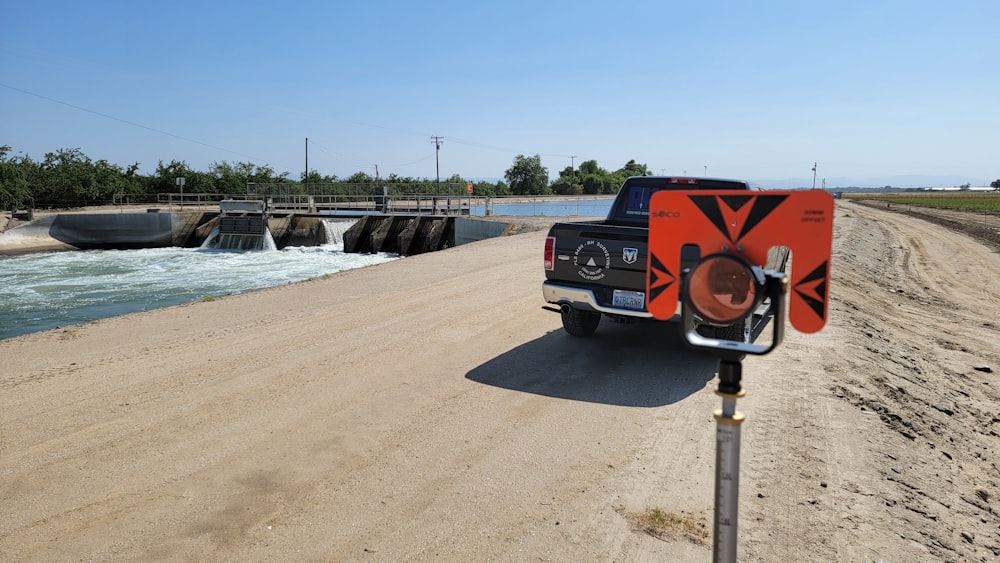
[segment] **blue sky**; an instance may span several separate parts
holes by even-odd
[[[435,177],[433,134],[444,137],[440,158],[441,177],[501,178],[516,154],[539,155],[552,176],[568,165],[590,159],[613,171],[632,158],[659,173],[735,177],[763,183],[790,178],[811,182],[813,161],[820,179],[863,182],[902,176],[961,176],[978,185],[1000,178],[1000,3],[993,0],[785,2],[555,1],[454,2],[334,1],[265,3],[248,1],[88,2],[0,0],[0,142],[37,160],[60,148],[79,148],[88,156],[152,173],[159,161],[180,160],[199,171],[221,161],[264,164],[297,179],[305,167],[305,138],[309,138],[309,168],[343,177],[359,172]]]

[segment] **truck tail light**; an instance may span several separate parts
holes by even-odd
[[[670,178],[669,181],[674,184],[692,185],[696,185],[699,183],[697,178]]]
[[[544,252],[544,268],[546,271],[550,271],[554,270],[554,261],[555,237],[547,237],[545,241]]]

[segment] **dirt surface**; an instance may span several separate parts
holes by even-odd
[[[0,341],[0,560],[569,561],[707,561],[711,556],[715,434],[714,360],[682,347],[671,325],[602,323],[595,339],[579,340],[564,334],[557,315],[541,309],[541,222],[536,231],[527,221],[520,234],[278,288],[144,313]],[[746,359],[739,529],[741,561],[997,561],[1000,554],[1000,253],[941,226],[879,209],[837,203],[830,324],[815,336],[791,332],[774,354]]]
[[[850,201],[857,204],[885,209],[923,219],[946,227],[951,230],[961,232],[984,243],[995,250],[1000,250],[1000,215],[994,213],[976,212],[934,208],[922,206],[894,203],[883,200],[870,200],[859,199]]]

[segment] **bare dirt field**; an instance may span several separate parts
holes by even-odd
[[[682,346],[672,325],[603,323],[594,339],[578,340],[561,331],[558,315],[541,309],[541,252],[547,218],[521,221],[518,234],[254,293],[142,313],[0,341],[0,561],[192,561],[707,561],[711,555],[715,435],[714,360]],[[924,220],[850,203],[837,203],[830,323],[815,336],[790,332],[777,352],[744,361],[743,438],[738,552],[745,561],[998,561],[1000,549],[1000,253],[968,236]]]

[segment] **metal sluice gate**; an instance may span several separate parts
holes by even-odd
[[[267,247],[266,240],[269,234],[267,211],[265,202],[257,200],[222,200],[220,204],[220,214],[218,224],[218,248],[246,250],[259,250]]]
[[[219,222],[219,234],[246,235],[264,236],[267,230],[267,221],[264,215],[225,216],[221,216]]]

